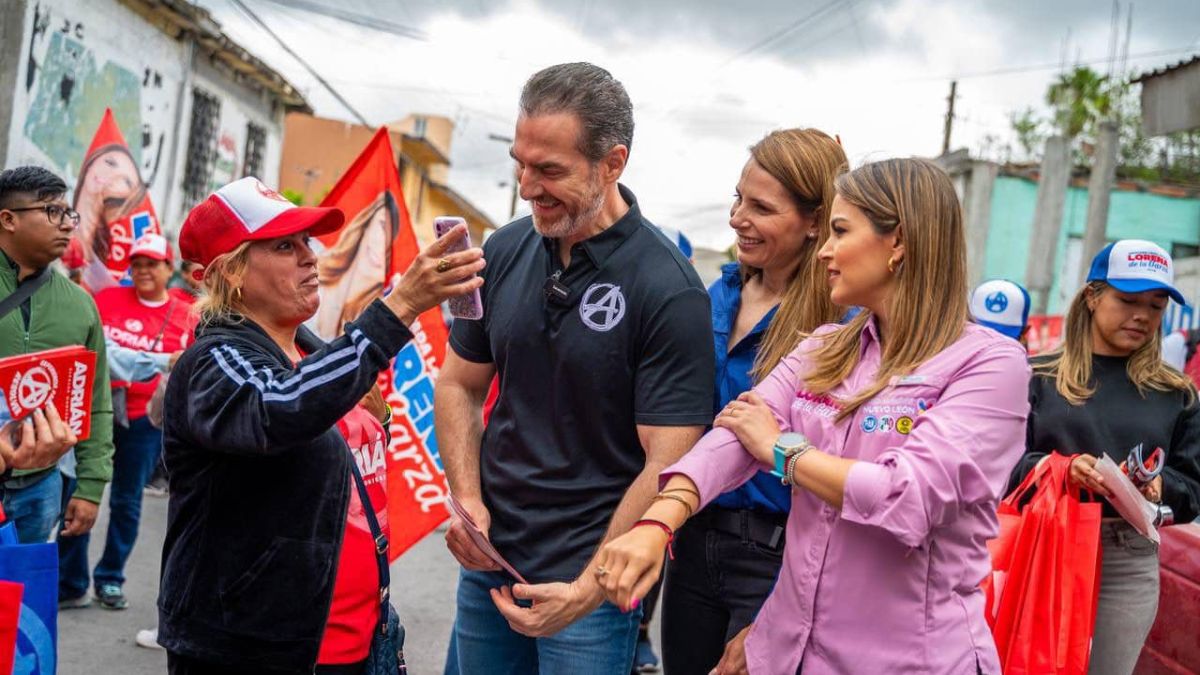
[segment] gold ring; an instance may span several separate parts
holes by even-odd
[[[435,270],[439,273],[444,273],[450,269],[452,265],[446,258],[441,258],[438,262]]]
[[[601,566],[597,566],[595,572],[595,576],[599,578],[606,576],[609,572],[605,567]]]

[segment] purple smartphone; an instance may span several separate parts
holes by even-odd
[[[476,320],[483,318],[483,309],[479,290],[477,289],[470,293],[447,299],[451,317]],[[463,218],[454,216],[444,216],[435,218],[434,223],[435,236],[440,238],[456,226],[466,222]],[[469,231],[465,235],[449,248],[446,252],[451,253],[467,250],[472,247]]]

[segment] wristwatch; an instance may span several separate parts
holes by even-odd
[[[812,447],[807,438],[800,433],[788,432],[780,435],[773,447],[774,455],[774,467],[771,473],[780,479],[783,484],[790,485],[792,481],[790,476],[791,460],[805,452]]]

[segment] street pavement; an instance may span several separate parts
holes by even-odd
[[[92,607],[60,611],[59,619],[59,675],[159,675],[166,672],[166,652],[138,647],[134,640],[137,630],[154,626],[157,619],[155,604],[158,586],[161,549],[165,529],[167,499],[147,496],[143,501],[143,511],[139,539],[128,564],[124,589],[130,604],[129,609],[118,611],[105,610],[93,603]],[[405,652],[413,675],[440,674],[443,670],[449,634],[453,621],[458,566],[445,547],[441,530],[431,534],[395,562],[391,568],[393,602],[397,605],[407,632]],[[102,550],[107,524],[107,499],[91,537],[90,561],[94,565]]]
[[[154,626],[157,619],[155,604],[158,588],[161,547],[165,531],[167,499],[147,496],[144,500],[139,538],[127,566],[124,590],[131,606],[121,611],[104,610],[95,604],[83,609],[62,610],[59,615],[59,675],[159,675],[166,672],[166,652],[138,647],[134,640],[137,630]],[[405,652],[411,675],[440,675],[444,667],[448,639],[453,621],[458,565],[445,547],[442,528],[428,536],[398,559],[391,567],[392,596],[407,630]],[[91,538],[90,561],[93,566],[102,552],[107,525],[108,504],[106,499]]]

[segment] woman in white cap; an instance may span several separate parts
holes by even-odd
[[[1141,489],[1145,498],[1169,506],[1178,522],[1188,522],[1200,515],[1200,417],[1195,388],[1187,377],[1162,362],[1160,323],[1169,299],[1184,304],[1184,298],[1173,284],[1173,263],[1167,251],[1147,240],[1122,240],[1106,246],[1093,260],[1085,286],[1077,293],[1066,315],[1064,344],[1056,351],[1033,359],[1034,375],[1030,383],[1031,411],[1028,418],[1027,451],[1013,473],[1009,488],[1016,486],[1049,453],[1076,454],[1068,475],[1074,484],[1103,496],[1111,493],[1094,467],[1102,452],[1120,465],[1138,445],[1147,459],[1161,447],[1165,468]],[[1105,500],[1102,521],[1100,593],[1089,670],[1092,675],[1127,675],[1132,672],[1155,617],[1159,595],[1158,545],[1138,533]]]
[[[345,219],[338,209],[296,207],[253,178],[244,178],[220,189],[191,211],[180,232],[182,257],[203,265],[205,289],[196,340],[176,364],[164,400],[164,454],[171,483],[159,600],[159,642],[167,651],[171,674],[310,673],[357,675],[384,655],[382,645],[402,642],[388,598],[384,439],[391,412],[368,396],[379,374],[413,336],[408,328],[423,311],[481,286],[482,250],[446,253],[466,232],[458,226],[417,256],[390,293],[372,302],[341,336],[326,344],[301,325],[318,311],[318,266],[308,237],[336,231]]]
[[[89,575],[94,584],[96,601],[105,609],[119,610],[128,607],[123,590],[125,565],[135,544],[139,528],[143,488],[158,461],[162,445],[162,432],[152,425],[147,414],[147,406],[159,380],[157,375],[151,379],[139,382],[112,380],[114,408],[114,451],[109,499],[110,515],[103,553],[93,571],[88,568],[89,534],[59,537],[60,568],[59,601],[62,608],[77,608],[91,604],[88,597]],[[169,243],[161,234],[149,233],[136,240],[130,252],[130,286],[113,286],[100,291],[95,298],[106,338],[122,347],[146,353],[173,354],[187,345],[195,325],[191,297],[168,289],[167,285],[172,273],[172,251]]]

